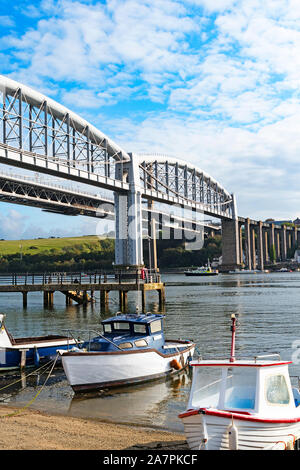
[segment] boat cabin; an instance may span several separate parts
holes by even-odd
[[[155,314],[124,314],[111,317],[101,322],[103,329],[103,336],[99,336],[92,339],[86,347],[92,351],[110,351],[118,349],[133,350],[133,349],[148,348],[162,349],[164,344],[163,321],[163,315]]]
[[[292,388],[288,368],[290,362],[261,360],[257,358],[245,361],[239,360],[232,362],[227,360],[213,361],[205,360],[193,361],[189,364],[193,367],[193,379],[188,408],[189,410],[205,408],[211,408],[222,411],[269,416],[285,416],[293,412],[300,402],[300,396],[298,391]]]

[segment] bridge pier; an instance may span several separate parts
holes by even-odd
[[[222,219],[222,260],[221,271],[224,272],[240,268],[240,234],[238,220],[228,220]]]
[[[263,237],[262,222],[260,221],[258,222],[257,235],[257,251],[258,265],[258,269],[263,270],[264,268],[264,256],[263,249],[264,251],[263,242]]]
[[[238,220],[235,196],[232,193],[231,211],[232,209],[232,219],[222,219],[222,264],[219,271],[226,272],[232,270],[241,268],[241,233]]]

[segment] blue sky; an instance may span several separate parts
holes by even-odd
[[[263,220],[271,216],[279,220],[299,217],[300,93],[300,0],[169,0],[115,0],[89,1],[55,0],[9,2],[0,0],[0,40],[1,72],[42,92],[80,114],[128,151],[167,153],[193,162],[215,178],[230,191],[236,193],[239,215]],[[2,220],[1,237],[38,236],[51,229],[51,234],[93,233],[95,222],[86,218],[72,218],[43,214],[37,210],[2,204],[0,210]]]

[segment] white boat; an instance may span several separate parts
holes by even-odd
[[[188,276],[214,276],[219,274],[219,271],[216,269],[212,269],[212,268],[208,259],[208,262],[206,266],[190,269],[184,272],[185,275]]]
[[[234,352],[235,336],[235,317],[232,315],[232,342],[230,359],[220,360],[204,360],[192,361],[193,377],[187,410],[178,416],[183,422],[186,439],[191,450],[268,450],[293,448],[296,442],[300,437],[300,394],[298,389],[292,387],[288,369],[289,361],[269,360],[267,355],[247,360],[236,360]]]
[[[83,348],[71,351],[61,351],[62,363],[68,381],[75,392],[81,392],[125,385],[134,384],[169,376],[177,373],[188,365],[194,353],[195,345],[191,340],[165,340],[163,330],[163,316],[158,314],[121,314],[102,321],[104,332],[83,345]]]

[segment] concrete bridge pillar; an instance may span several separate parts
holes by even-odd
[[[271,263],[275,264],[277,259],[276,251],[275,234],[274,224],[272,222],[268,230],[269,234],[268,240],[269,238],[269,258]]]
[[[265,269],[264,268],[264,262],[263,243],[263,235],[262,222],[260,221],[258,222],[257,233],[257,244],[258,264],[258,268],[261,270]]]
[[[117,179],[129,182],[130,186],[129,192],[123,194],[114,192],[115,208],[115,231],[116,235],[115,246],[115,264],[118,266],[126,266],[139,267],[143,265],[142,222],[141,190],[139,184],[139,167],[138,162],[135,162],[131,154],[131,161],[117,164],[116,169],[116,177]]]
[[[234,195],[232,195],[232,209],[233,219],[222,219],[222,262],[221,271],[225,272],[228,271],[240,268],[240,237],[239,224],[237,216],[236,203]]]
[[[256,253],[256,232],[254,224],[253,226],[252,224],[250,228],[251,238],[251,246],[252,264],[252,269],[255,270],[257,266]]]
[[[246,250],[245,257],[245,261],[247,268],[251,270],[252,268],[252,264],[251,245],[251,241],[250,226],[250,222],[249,218],[247,218],[244,225],[245,229],[245,252]]]
[[[277,260],[281,260],[281,250],[280,235],[280,231],[278,230],[277,229],[275,237],[276,239],[275,247],[276,249],[276,258]]]
[[[269,236],[268,235],[268,230],[264,228],[263,229],[263,257],[264,263],[265,265],[269,263],[270,259],[269,252],[269,245],[268,240]]]
[[[280,233],[281,252],[281,257],[282,261],[285,261],[287,258],[287,234],[286,227],[284,224],[281,228]]]
[[[294,249],[296,249],[298,245],[297,234],[297,226],[294,226],[292,232],[292,245]]]

